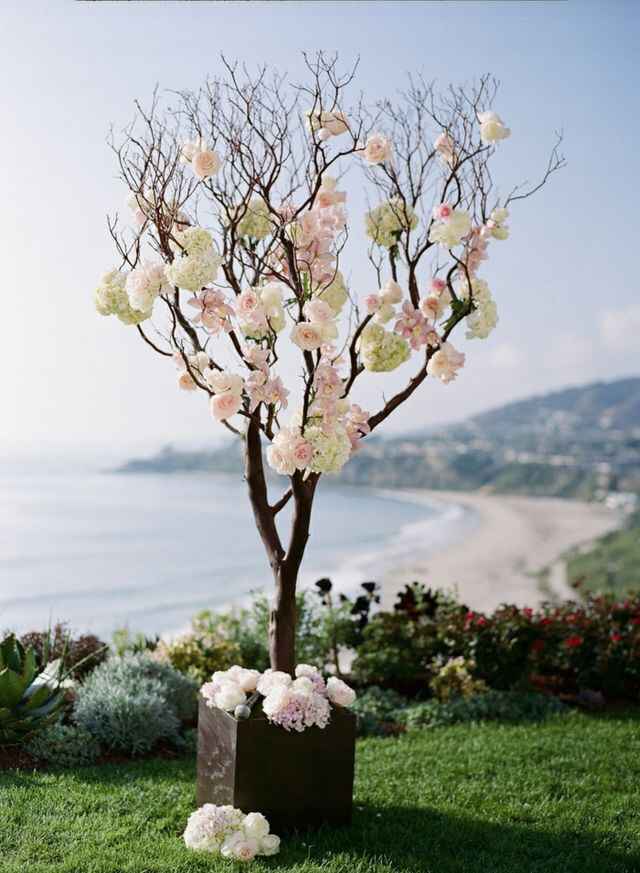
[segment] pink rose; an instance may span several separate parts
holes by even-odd
[[[295,442],[292,448],[292,456],[296,466],[298,469],[302,469],[308,466],[313,455],[313,449],[310,443],[301,436],[300,439]]]
[[[193,171],[196,176],[202,180],[214,175],[219,171],[222,162],[216,152],[209,150],[197,151],[191,161]]]
[[[318,326],[309,322],[300,322],[294,326],[291,335],[292,341],[302,349],[306,351],[312,351],[317,349],[323,344],[323,335]]]
[[[219,421],[225,420],[238,412],[242,404],[242,399],[240,395],[229,392],[226,392],[221,394],[217,394],[211,398],[210,404],[211,412],[214,418]]]
[[[256,308],[259,302],[258,294],[252,289],[246,289],[236,298],[236,311],[240,314],[248,314]]]
[[[366,161],[371,164],[378,164],[387,161],[391,158],[391,145],[390,141],[380,134],[375,134],[370,135],[363,151],[363,155]]]
[[[446,281],[438,277],[433,277],[429,284],[429,289],[434,296],[438,296],[444,292],[447,286]]]
[[[443,203],[434,207],[433,214],[434,219],[443,221],[447,221],[451,216],[453,210],[449,203]]]
[[[381,306],[381,300],[379,295],[375,294],[371,294],[366,297],[364,302],[367,309],[368,314],[375,314]]]

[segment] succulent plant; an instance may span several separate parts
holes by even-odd
[[[64,693],[61,684],[61,666],[59,661],[51,662],[38,674],[36,654],[33,648],[26,648],[13,635],[9,635],[0,644],[0,745],[9,745],[19,743],[38,730],[56,720],[64,700]]]

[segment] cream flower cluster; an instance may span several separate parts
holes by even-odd
[[[282,475],[291,475],[297,470],[306,470],[316,473],[338,473],[349,459],[353,448],[352,439],[346,422],[336,421],[329,427],[323,427],[319,418],[312,417],[306,427],[303,436],[299,426],[295,424],[280,428],[272,443],[267,449],[267,461],[274,470]]]
[[[404,338],[393,332],[385,330],[382,325],[371,322],[364,329],[360,337],[359,348],[363,365],[369,372],[388,372],[394,370],[410,358],[410,346]]]
[[[349,296],[344,278],[340,271],[336,271],[332,281],[317,292],[317,297],[330,305],[336,316],[340,314]]]
[[[481,279],[472,277],[471,282],[471,296],[475,307],[466,320],[467,328],[466,337],[486,339],[496,326],[498,322],[497,306],[493,298],[487,282]],[[466,300],[469,296],[469,285],[465,277],[461,283],[457,293],[460,298]]]
[[[195,293],[216,280],[222,260],[216,253],[213,247],[213,241],[210,233],[202,228],[190,227],[183,231],[176,231],[175,238],[184,253],[175,256],[173,262],[165,267],[166,278],[171,285],[191,291]]]
[[[509,211],[505,208],[495,208],[491,213],[489,218],[484,227],[493,238],[500,240],[506,240],[509,235],[509,229],[505,222],[509,216]]]
[[[505,126],[501,118],[493,111],[478,112],[478,121],[480,125],[480,137],[483,143],[488,144],[492,144],[507,138],[511,135],[511,130]]]
[[[411,230],[418,226],[418,217],[412,207],[395,198],[383,203],[366,213],[365,220],[367,235],[378,245],[385,248],[389,248],[396,244],[402,232],[406,230]]]
[[[275,227],[273,219],[265,202],[262,198],[256,197],[250,200],[246,208],[246,212],[238,224],[237,230],[240,235],[252,238],[258,240],[262,240],[272,233]]]
[[[455,209],[445,202],[435,207],[433,215],[434,219],[429,235],[429,242],[441,244],[447,248],[452,248],[460,244],[471,230],[471,219],[468,213],[463,210]]]
[[[123,324],[130,325],[138,324],[151,316],[151,309],[144,310],[134,309],[130,304],[126,286],[127,276],[121,271],[114,269],[103,276],[95,292],[95,305],[98,313],[105,316],[116,315]]]
[[[262,673],[235,665],[227,670],[214,673],[211,681],[201,687],[200,693],[208,706],[233,712],[247,701],[247,694],[257,691],[263,697],[262,708],[268,720],[289,730],[301,731],[314,725],[324,729],[330,720],[331,704],[338,706],[350,706],[355,700],[355,692],[345,683],[336,677],[330,677],[326,682],[318,669],[310,665],[301,664],[296,667],[294,679],[286,672],[269,669]]]
[[[185,844],[189,849],[220,855],[225,858],[240,862],[250,862],[257,856],[271,856],[278,853],[280,846],[280,838],[271,833],[268,821],[261,813],[253,812],[245,815],[242,811],[229,805],[218,805],[207,803],[192,813],[189,817],[183,837]]]

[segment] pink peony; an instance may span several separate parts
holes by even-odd
[[[217,394],[212,397],[210,403],[211,412],[214,418],[219,421],[225,420],[235,414],[240,410],[242,403],[242,398],[240,395],[227,392],[221,394]]]

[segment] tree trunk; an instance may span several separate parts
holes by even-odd
[[[291,489],[294,505],[289,545],[285,553],[275,522],[276,508],[269,504],[263,462],[259,419],[257,413],[251,417],[247,430],[245,452],[245,474],[256,525],[264,545],[273,573],[276,589],[274,606],[270,613],[269,632],[269,646],[271,666],[274,670],[280,670],[293,674],[295,666],[296,604],[296,589],[298,574],[308,539],[312,505],[318,478],[318,474],[312,474],[303,480],[301,471],[297,471],[291,478]]]
[[[301,472],[296,472],[292,478],[292,487],[294,506],[289,547],[286,554],[274,574],[276,589],[274,608],[270,611],[269,641],[271,668],[293,674],[296,665],[295,648],[296,624],[297,619],[296,596],[297,580],[309,535],[311,512],[318,476],[313,474],[303,481]]]

